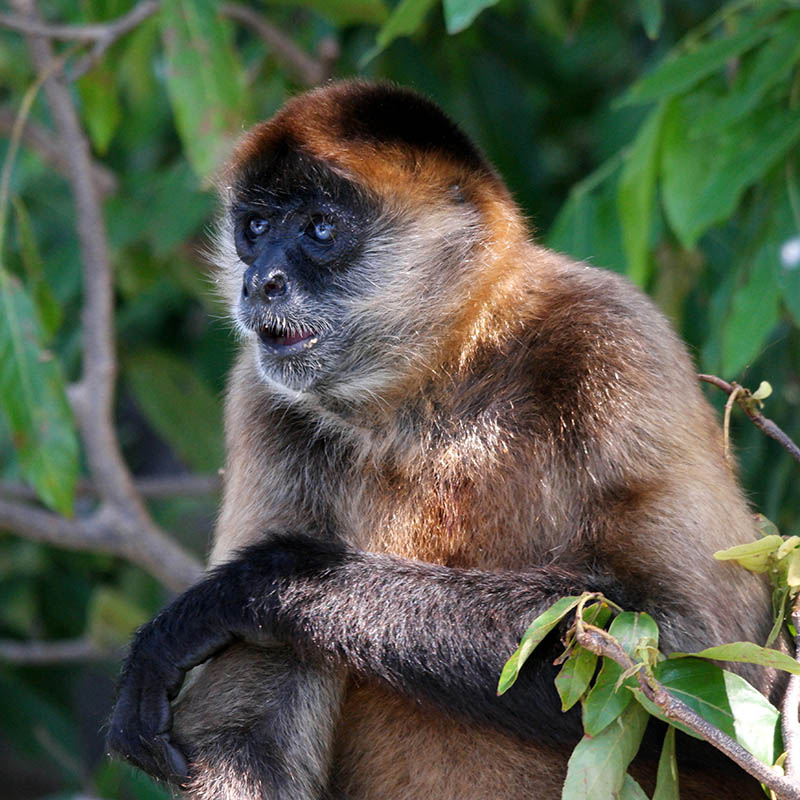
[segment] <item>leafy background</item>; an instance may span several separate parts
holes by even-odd
[[[477,140],[507,180],[540,239],[565,252],[626,274],[653,296],[686,338],[701,369],[755,387],[766,378],[776,389],[765,410],[797,441],[800,437],[800,257],[792,261],[792,246],[800,248],[800,193],[797,158],[800,138],[800,10],[796,2],[673,0],[401,0],[265,0],[244,5],[289,35],[310,56],[336,45],[335,75],[381,77],[417,87],[441,104]],[[127,461],[136,475],[212,474],[222,465],[220,397],[235,343],[213,294],[213,273],[203,255],[215,209],[211,175],[242,127],[269,115],[305,81],[257,31],[215,0],[163,0],[160,10],[119,41],[73,87],[80,118],[91,139],[115,272],[118,355],[117,424]],[[0,499],[30,485],[41,503],[61,513],[85,513],[93,507],[91,494],[75,491],[86,472],[65,389],[79,376],[81,355],[81,266],[71,192],[55,161],[24,141],[13,163],[0,233]],[[41,666],[0,663],[0,768],[4,796],[19,798],[77,796],[160,798],[167,795],[145,777],[102,758],[101,724],[110,706],[117,661],[109,659]],[[156,579],[118,557],[65,551],[0,531],[0,639],[21,641],[70,639],[86,634],[104,646],[116,646],[168,597]],[[754,504],[786,533],[800,533],[797,465],[775,444],[735,417],[734,432],[744,482]],[[23,37],[0,23],[0,160],[8,164],[10,127],[35,77]],[[201,556],[206,550],[217,499],[213,493],[150,500],[150,511],[181,543]],[[114,19],[134,7],[131,0],[54,0],[45,4],[48,21],[78,24]],[[29,127],[51,125],[45,101],[36,97]]]

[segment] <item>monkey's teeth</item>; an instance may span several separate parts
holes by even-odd
[[[312,347],[318,340],[318,335],[315,331],[308,329],[301,329],[295,332],[291,332],[283,328],[265,326],[259,330],[258,334],[263,343],[274,348],[292,348],[299,349]]]

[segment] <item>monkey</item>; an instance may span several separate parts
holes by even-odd
[[[290,99],[276,115],[245,133],[221,175],[222,210],[217,245],[218,279],[243,344],[229,381],[225,407],[226,459],[223,500],[208,574],[137,632],[124,665],[107,741],[110,751],[204,799],[486,800],[503,796],[557,797],[581,726],[577,712],[563,714],[553,684],[559,647],[557,630],[533,653],[510,692],[496,696],[499,673],[530,621],[561,596],[597,590],[625,608],[649,611],[659,624],[663,651],[688,651],[735,640],[765,641],[770,627],[770,596],[760,577],[712,558],[712,552],[754,538],[749,508],[725,458],[717,418],[700,390],[688,351],[650,299],[620,276],[553,252],[536,242],[508,189],[481,151],[437,105],[410,89],[352,79],[327,85]],[[719,764],[705,750],[682,761],[682,797],[760,797],[759,786],[730,763]],[[742,667],[764,693],[775,687],[774,674]],[[651,788],[654,771],[647,758],[634,772]]]

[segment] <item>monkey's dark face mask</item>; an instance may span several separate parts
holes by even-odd
[[[343,302],[348,290],[347,272],[358,256],[368,214],[366,204],[346,182],[328,177],[323,181],[317,169],[312,176],[294,166],[292,171],[272,169],[269,181],[259,180],[248,182],[250,188],[239,193],[230,210],[237,254],[244,266],[236,314],[240,326],[253,334],[260,370],[267,380],[296,391],[308,390],[331,370],[341,345],[340,332]]]

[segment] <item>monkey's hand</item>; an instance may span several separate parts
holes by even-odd
[[[153,776],[178,784],[184,784],[190,775],[186,757],[171,739],[172,717],[171,701],[178,695],[186,673],[238,640],[260,643],[276,642],[273,622],[280,588],[291,576],[316,566],[302,539],[300,545],[292,548],[282,546],[280,541],[260,548],[262,558],[238,558],[218,567],[180,596],[137,632],[121,672],[117,700],[107,735],[107,747],[110,753],[121,756]],[[340,550],[337,544],[322,548],[326,557]]]

